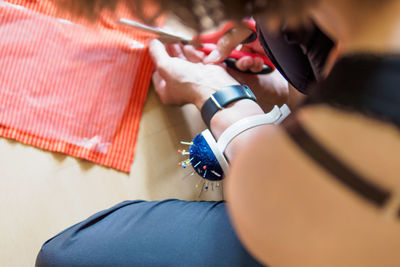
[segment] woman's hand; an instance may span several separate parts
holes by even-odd
[[[252,72],[256,73],[262,70],[264,62],[261,58],[253,58],[249,56],[245,56],[236,61],[236,66],[239,71],[227,68],[228,73],[241,83],[249,86],[257,98],[258,102],[265,112],[269,112],[274,105],[281,105],[288,102],[289,96],[289,90],[288,83],[277,70],[269,74],[258,75],[245,73],[244,72],[249,70]],[[236,49],[236,47],[250,36],[254,32],[245,26],[241,25],[229,31],[221,38],[219,40],[212,53],[204,58],[203,62],[207,64],[220,63],[228,57],[232,50]],[[244,44],[241,49],[242,51],[257,54],[265,55],[264,50],[258,41],[253,42],[248,44]]]
[[[150,53],[155,65],[155,71],[153,75],[153,81],[155,89],[164,104],[182,105],[190,103],[194,104],[200,109],[209,96],[217,90],[230,85],[235,85],[239,84],[221,65],[207,65],[203,64],[204,54],[189,46],[185,47],[175,45],[168,47],[168,51],[164,44],[157,40],[152,40],[149,45]]]
[[[218,42],[214,51],[204,59],[204,63],[208,64],[213,63],[220,63],[225,60],[234,49],[251,35],[253,34],[253,31],[244,26],[239,27],[235,28],[225,34]],[[239,70],[244,71],[249,71],[256,73],[261,71],[263,67],[264,63],[261,58],[253,58],[249,56],[245,56],[236,61],[236,66]],[[258,41],[256,41],[249,44],[244,44],[241,49],[242,51],[252,53],[258,54],[265,55],[264,49],[261,46]]]
[[[191,46],[172,45],[165,47],[159,40],[153,40],[150,44],[150,52],[156,66],[156,71],[154,72],[153,79],[154,86],[163,103],[179,105],[190,103],[195,104],[199,110],[212,93],[226,86],[240,84],[220,65],[204,65],[202,62],[205,55]],[[243,118],[264,113],[258,104],[251,100],[245,99],[246,100],[237,101],[229,105],[215,114],[211,121],[210,129],[216,139],[231,125],[235,122]],[[248,143],[248,138],[251,134],[251,130],[246,134],[242,134],[231,143],[225,153],[229,160],[233,159],[235,154],[240,152],[240,148]]]

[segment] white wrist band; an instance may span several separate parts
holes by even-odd
[[[185,155],[189,153],[189,159],[180,163],[183,168],[191,165],[196,173],[205,179],[212,181],[221,181],[228,173],[229,169],[229,165],[224,153],[225,149],[236,136],[249,129],[266,124],[278,124],[284,120],[290,113],[290,109],[285,105],[280,108],[276,105],[269,113],[248,117],[240,120],[233,124],[224,131],[218,141],[216,141],[210,131],[207,129],[195,137],[191,143],[187,143],[190,145],[189,152],[184,151]]]
[[[276,125],[282,122],[291,112],[287,105],[284,105],[280,108],[276,105],[269,113],[257,115],[245,118],[240,120],[233,124],[227,129],[223,133],[220,137],[217,143],[218,150],[223,153],[231,141],[238,135],[247,130],[261,125],[270,124],[274,124]]]
[[[218,147],[218,145],[210,131],[207,129],[201,133],[208,144],[212,152],[220,165],[220,166],[224,173],[227,173],[229,168],[229,165],[226,158],[223,153],[223,150],[219,150]]]

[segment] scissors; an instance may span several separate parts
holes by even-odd
[[[131,20],[125,18],[121,18],[116,21],[120,24],[151,33],[160,36],[158,37],[162,42],[170,43],[179,42],[183,44],[191,44],[201,51],[208,55],[212,52],[220,38],[235,27],[235,23],[230,22],[226,23],[222,29],[214,33],[196,36],[193,38],[189,38],[179,34],[155,27],[150,26]],[[275,67],[267,56],[254,53],[246,52],[234,49],[230,54],[226,60],[224,61],[227,66],[231,68],[245,73],[254,74],[268,74],[275,70]],[[241,71],[236,66],[236,61],[245,56],[249,56],[253,58],[261,58],[264,63],[262,70],[260,72],[256,73],[249,71]],[[248,25],[249,29],[255,31],[254,26]],[[214,46],[206,45],[208,44],[214,44]],[[255,39],[250,41],[251,42],[257,41]]]

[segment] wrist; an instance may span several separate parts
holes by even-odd
[[[218,140],[219,137],[229,126],[243,118],[264,113],[261,107],[255,102],[251,100],[247,99],[243,99],[238,101],[231,104],[222,110],[215,114],[215,116],[211,120],[210,128],[213,133],[215,138]]]
[[[198,110],[202,110],[201,109],[204,104],[212,94],[216,92],[217,90],[211,87],[205,86],[201,86],[197,92],[198,93],[194,95],[193,105],[194,104]]]
[[[242,99],[248,99],[255,102],[257,101],[255,96],[247,85],[231,85],[225,87],[222,89],[217,91],[211,95],[203,105],[200,110],[202,118],[209,129],[210,127],[210,122],[214,115],[222,110],[228,106],[232,103],[236,102]]]
[[[196,91],[196,94],[193,96],[194,98],[192,102],[197,108],[200,111],[204,104],[210,97],[213,94],[217,91],[222,89],[225,87],[235,85],[240,85],[237,81],[233,80],[232,81],[224,83],[219,83],[214,86],[203,85],[199,85]]]

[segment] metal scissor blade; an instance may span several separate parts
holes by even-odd
[[[147,32],[152,33],[159,36],[161,39],[166,40],[185,43],[191,43],[192,39],[180,35],[166,30],[155,27],[152,27],[135,21],[123,18],[120,18],[120,19],[116,21],[121,24],[135,28]]]

